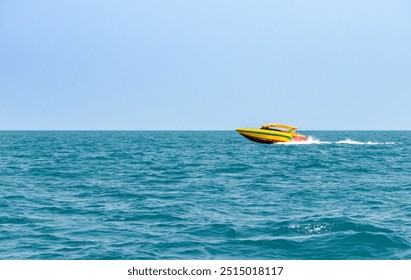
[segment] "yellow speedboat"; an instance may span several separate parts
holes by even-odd
[[[308,137],[297,133],[297,127],[281,124],[267,124],[259,128],[237,128],[236,131],[245,137],[253,141],[261,143],[269,144],[281,142],[300,141],[304,141],[308,140]]]

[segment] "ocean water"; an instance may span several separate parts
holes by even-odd
[[[411,259],[411,131],[307,131],[303,133],[311,136],[307,144],[267,145],[252,142],[233,131],[60,131],[1,131],[0,137],[0,259],[304,259]]]

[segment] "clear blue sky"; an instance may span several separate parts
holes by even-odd
[[[233,129],[237,127],[253,127],[272,122],[280,122],[298,126],[301,130],[330,129],[411,129],[411,1],[346,0],[342,1],[294,0],[225,1],[219,0],[196,1],[80,0],[1,0],[0,5],[0,129],[204,129]]]

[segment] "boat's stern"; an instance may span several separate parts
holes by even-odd
[[[292,135],[293,141],[300,142],[309,140],[308,139],[308,137],[304,135],[298,134],[294,134],[296,135]]]

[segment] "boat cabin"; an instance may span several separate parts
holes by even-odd
[[[261,127],[261,129],[273,130],[283,132],[292,133],[296,133],[297,131],[297,127],[289,126],[290,125],[278,124],[266,124]]]

